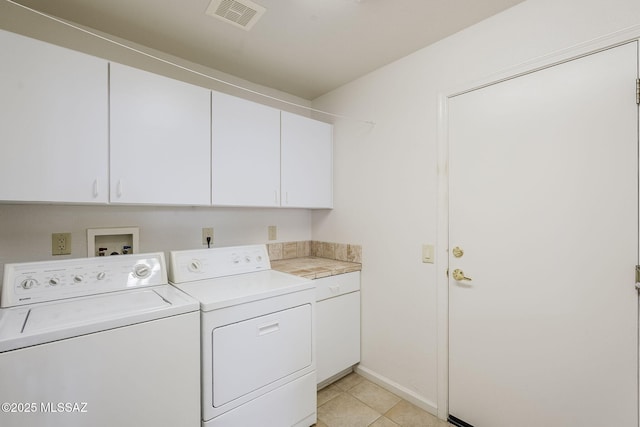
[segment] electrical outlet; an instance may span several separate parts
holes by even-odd
[[[71,254],[71,233],[52,233],[52,255],[67,255]]]
[[[214,237],[214,229],[210,227],[211,228],[203,228],[202,231],[202,244],[205,245],[213,245]],[[207,242],[207,238],[211,238],[209,242]]]
[[[268,226],[268,239],[271,240],[276,240],[277,238],[277,226],[271,225],[273,226]]]

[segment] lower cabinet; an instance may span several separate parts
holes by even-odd
[[[317,384],[322,383],[345,370],[359,363],[360,359],[360,272],[353,272],[315,280],[317,296],[316,313],[316,355]]]

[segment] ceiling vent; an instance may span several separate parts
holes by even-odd
[[[222,20],[235,26],[242,28],[249,31],[267,9],[249,0],[212,0],[207,9],[206,14]]]

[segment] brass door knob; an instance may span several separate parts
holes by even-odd
[[[469,281],[473,280],[470,278],[465,276],[463,271],[459,269],[455,269],[453,272],[453,278],[457,281],[462,281],[464,280]]]
[[[452,252],[454,256],[454,257],[459,258],[463,256],[464,254],[464,253],[463,249],[457,246],[452,249]]]

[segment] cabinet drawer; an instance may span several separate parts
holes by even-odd
[[[360,290],[360,272],[352,272],[314,280],[314,284],[316,285],[316,301],[320,301],[348,293]]]

